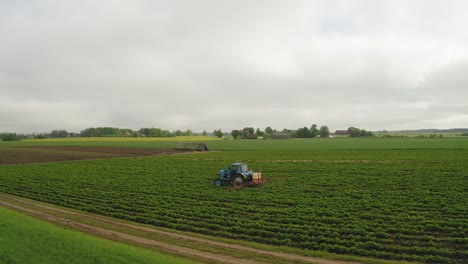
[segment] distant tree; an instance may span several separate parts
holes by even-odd
[[[367,131],[363,129],[362,129],[360,133],[360,136],[363,137],[372,137],[373,135],[371,131]]]
[[[131,133],[134,131],[132,129],[124,128],[119,130],[122,132],[120,133],[127,133],[125,132]]]
[[[33,138],[38,139],[46,139],[48,136],[46,134],[43,133],[35,135],[35,137]]]
[[[264,132],[262,131],[258,128],[257,129],[255,133],[256,135],[261,137],[264,136]]]
[[[360,132],[360,136],[362,137],[366,137],[367,135],[367,131],[364,129],[363,128]]]
[[[296,132],[298,131],[293,131],[289,134],[291,134],[291,138],[296,138],[297,137]]]
[[[98,127],[100,128],[97,128],[99,132],[100,130],[100,136],[122,136],[122,133],[120,129],[119,128],[109,127]]]
[[[318,128],[317,130],[317,126],[316,124],[312,124],[310,131],[310,137],[315,138],[320,135],[320,132]]]
[[[254,136],[255,129],[252,127],[245,127],[242,131],[243,137],[246,138]]]
[[[15,133],[3,133],[5,134],[1,134],[0,137],[2,140],[3,141],[18,141],[20,140],[20,136],[19,136]]]
[[[66,130],[54,130],[50,133],[50,137],[53,138],[67,138],[69,134]]]
[[[171,133],[176,136],[192,136],[193,134],[193,132],[189,129],[185,130],[187,131],[176,130],[175,132]],[[163,131],[161,131],[161,136],[163,133]]]
[[[232,129],[231,134],[234,139],[236,139],[243,134],[242,133],[240,130],[233,130]]]
[[[149,132],[149,128],[140,128],[142,129],[138,130],[138,133],[141,135],[146,136]]]
[[[214,130],[213,133],[216,137],[221,138],[222,138],[224,134],[221,130],[222,129],[217,129],[219,130]]]
[[[269,125],[266,129],[265,127],[265,133],[270,134],[270,136],[273,132],[273,130]]]
[[[310,130],[306,127],[302,128],[300,128],[296,131],[295,136],[295,137],[300,138],[307,138],[311,137],[311,135]]]
[[[163,137],[174,137],[175,135],[169,131],[167,130],[161,130],[160,132],[160,136]]]
[[[374,134],[370,131],[366,131],[366,130],[353,127],[349,127],[348,130],[348,134],[349,132],[350,137],[372,137],[373,135]]]
[[[325,138],[329,137],[330,136],[330,132],[328,127],[326,126],[321,126],[320,131],[320,137]]]
[[[177,136],[182,136],[183,134],[184,133],[180,130],[177,130],[173,133]]]
[[[95,137],[99,136],[98,132],[96,128],[88,128],[82,131],[81,132],[81,136],[84,137]]]
[[[207,131],[205,129],[202,133],[203,136],[207,136]]]
[[[351,138],[352,137],[359,137],[361,136],[361,132],[359,128],[351,127],[348,128],[348,132]]]
[[[123,134],[119,128],[107,127],[98,127],[96,128],[88,128],[82,131],[81,132],[81,136],[86,137],[93,137],[112,136],[122,136],[122,134]]]
[[[171,132],[167,130],[163,130],[159,128],[141,128],[138,132],[143,135],[145,136],[154,137],[172,137],[176,136],[176,132],[172,133]]]
[[[137,133],[135,132],[131,129],[126,128],[124,129],[120,129],[120,133],[124,136],[127,132],[128,134],[129,135],[130,135],[134,137],[137,137]]]
[[[158,128],[150,128],[149,130],[149,134],[148,132],[147,136],[160,137],[162,136],[162,129]]]

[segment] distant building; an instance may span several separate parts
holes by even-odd
[[[349,135],[348,130],[336,130],[334,134],[337,135]]]

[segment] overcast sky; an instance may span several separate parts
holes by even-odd
[[[210,131],[220,128],[225,131],[251,126],[295,129],[313,124],[326,125],[332,130],[353,126],[369,130],[468,127],[468,1],[433,0],[302,1],[206,0],[188,1],[90,0],[71,1],[61,0],[0,0],[0,132],[49,132],[57,128],[77,132],[88,127],[107,126],[126,128],[157,127],[170,130]]]

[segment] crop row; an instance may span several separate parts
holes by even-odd
[[[195,159],[188,156],[153,157],[10,166],[0,166],[0,191],[46,202],[133,221],[182,230],[251,241],[345,254],[437,263],[461,263],[468,257],[466,251],[468,228],[466,186],[467,164],[458,160],[452,164],[431,159],[408,162],[386,162],[378,161],[352,162],[268,162],[264,157],[270,155],[281,157],[280,152],[271,151],[258,155],[258,159],[248,160],[251,168],[259,167],[273,180],[259,188],[248,188],[227,192],[212,185],[212,181],[223,163],[209,158],[216,154],[200,155]],[[241,152],[223,154],[225,159],[236,160],[244,156]],[[283,160],[291,159],[284,153]]]

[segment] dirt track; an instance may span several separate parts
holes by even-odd
[[[113,230],[112,227],[117,229],[136,230],[194,242],[201,245],[221,247],[227,251],[231,249],[247,252],[252,254],[273,257],[293,262],[324,264],[358,264],[358,262],[350,262],[330,260],[287,253],[263,250],[244,246],[236,244],[231,244],[192,236],[169,232],[149,227],[115,220],[85,213],[50,206],[40,203],[4,194],[0,194],[0,205],[5,207],[10,208],[47,221],[52,222],[88,233],[115,240],[123,241],[129,243],[152,247],[162,251],[193,258],[201,259],[223,263],[238,264],[244,263],[251,264],[268,263],[254,260],[245,259],[217,253],[213,253],[158,241],[156,240]],[[90,220],[104,224],[110,228],[104,228],[101,226],[85,224],[86,220]]]

